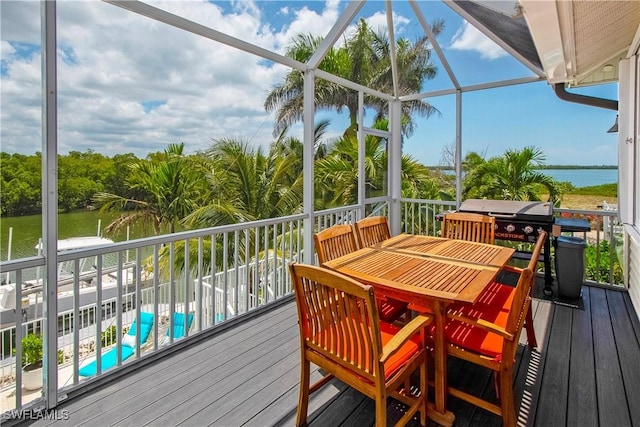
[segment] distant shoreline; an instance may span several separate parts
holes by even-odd
[[[586,166],[580,165],[542,165],[544,166],[539,166],[533,169],[542,170],[550,169],[559,170],[585,169],[618,169],[618,165],[590,165]],[[441,166],[426,166],[430,169],[443,170],[454,170],[455,168],[451,166]]]

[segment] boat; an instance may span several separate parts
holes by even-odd
[[[97,293],[98,273],[96,269],[97,260],[92,256],[75,261],[60,262],[58,266],[58,313],[62,314],[72,312],[74,307],[75,267],[79,269],[78,277],[79,283],[78,307],[81,311],[86,309],[95,307]],[[0,287],[0,328],[11,327],[15,325],[17,312],[21,317],[23,323],[43,317],[42,294],[42,280],[39,270],[35,278],[22,281],[22,290],[21,307],[16,308],[16,283],[3,283]],[[73,250],[90,248],[114,244],[112,240],[98,236],[84,236],[57,240],[58,253]],[[103,309],[106,301],[113,300],[117,297],[118,281],[118,274],[115,263],[106,262],[101,272],[101,281]],[[124,283],[123,294],[135,283],[135,263],[124,263],[120,277]],[[41,241],[35,246],[40,254],[43,246]],[[108,312],[114,310],[102,310]]]

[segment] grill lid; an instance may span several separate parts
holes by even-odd
[[[459,212],[479,213],[494,216],[497,218],[510,218],[520,220],[545,221],[551,222],[553,219],[553,205],[549,202],[513,201],[505,200],[466,199],[460,206]]]

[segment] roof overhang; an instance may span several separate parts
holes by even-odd
[[[555,1],[519,0],[548,81],[553,84],[564,83],[570,86],[584,86],[618,81],[618,62],[627,56],[640,26],[640,1]]]

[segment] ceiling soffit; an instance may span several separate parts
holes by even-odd
[[[596,83],[608,80],[618,81],[617,67],[619,60],[625,57],[640,23],[640,1],[578,1],[573,3],[573,25],[575,33],[576,68],[575,77],[578,83]],[[613,71],[608,66],[603,72],[603,65],[613,65]]]
[[[618,81],[618,62],[626,56],[629,48],[640,25],[640,1],[549,1],[521,0],[523,11],[543,65],[549,83],[565,83],[571,86],[583,86]]]

